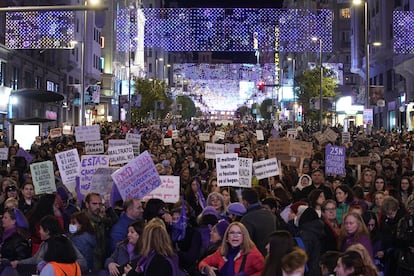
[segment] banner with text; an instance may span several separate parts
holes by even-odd
[[[75,136],[76,142],[95,141],[96,141],[101,139],[99,125],[91,125],[89,126],[76,126],[75,129]]]
[[[125,138],[128,142],[128,143],[132,145],[133,147],[134,156],[138,156],[140,154],[140,150],[141,136],[140,134],[132,133],[127,133]]]
[[[111,166],[115,165],[124,164],[129,162],[133,160],[134,158],[133,146],[129,144],[128,145],[120,146],[113,146],[108,148],[109,163]]]
[[[104,153],[104,144],[103,140],[98,140],[100,141],[86,141],[85,144],[85,153],[88,155],[94,155]]]
[[[228,154],[216,154],[217,183],[219,187],[226,186],[234,186],[239,187],[239,168],[238,153],[230,153]]]
[[[93,174],[92,175],[90,183],[90,187],[89,192],[93,192],[98,193],[103,197],[104,197],[111,192],[113,183],[113,180],[111,176],[116,170],[116,168],[107,167],[103,167],[101,168],[97,168]]]
[[[252,186],[252,165],[253,159],[251,158],[245,158],[239,157],[239,181],[240,187],[242,187],[247,188]]]
[[[261,161],[253,163],[253,166],[254,174],[258,180],[263,179],[268,177],[273,176],[279,175],[279,168],[278,163],[276,158],[270,158],[272,159],[268,159]]]
[[[226,147],[222,144],[210,143],[206,143],[205,146],[205,159],[214,159],[216,158],[216,154],[223,154],[224,152],[224,147]]]
[[[70,190],[68,191],[74,191],[76,186],[76,177],[79,176],[80,170],[80,161],[77,149],[72,149],[64,152],[56,153],[55,156],[60,173],[62,180],[63,184]]]
[[[160,176],[161,182],[162,184],[158,187],[145,196],[143,197],[143,201],[147,201],[152,198],[157,198],[162,200],[167,203],[175,203],[179,201],[180,199],[180,183],[179,176],[162,175],[164,176]]]
[[[34,163],[30,165],[30,169],[35,190],[35,194],[38,195],[46,193],[51,193],[56,192],[55,175],[54,176],[53,161],[45,161],[44,162]]]
[[[325,151],[325,174],[327,175],[329,174],[340,175],[344,176],[346,174],[345,171],[345,160],[346,152],[345,147],[339,146],[326,146]]]
[[[82,194],[86,194],[92,191],[91,189],[92,183],[92,177],[98,168],[105,168],[109,167],[109,157],[106,155],[85,155],[81,156],[81,170],[79,179],[80,191]]]

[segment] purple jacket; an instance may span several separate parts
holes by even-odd
[[[373,248],[369,235],[363,235],[356,239],[353,234],[352,235],[348,235],[344,241],[341,247],[341,251],[343,252],[351,245],[359,243],[363,245],[367,250],[373,261],[374,259],[373,252]]]

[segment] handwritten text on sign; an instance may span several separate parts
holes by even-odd
[[[147,201],[152,198],[157,198],[162,200],[167,203],[174,203],[178,202],[180,198],[179,194],[180,190],[180,187],[179,176],[172,176],[166,175],[164,176],[160,176],[160,177],[162,184],[158,187],[152,191],[143,198],[143,201]]]
[[[92,191],[91,189],[92,181],[92,177],[95,172],[98,168],[107,168],[109,165],[109,157],[106,155],[83,155],[81,158],[81,167],[80,180],[79,178],[80,184],[80,191],[82,194],[86,194]]]
[[[30,169],[32,176],[33,183],[35,188],[35,194],[40,195],[38,194],[51,193],[56,192],[55,178],[54,174],[53,165],[52,161],[43,161],[45,162],[34,163],[30,165]]]
[[[345,158],[346,152],[345,147],[339,146],[328,146],[326,147],[325,158],[325,174],[345,175]]]
[[[117,186],[123,200],[131,198],[142,198],[150,192],[156,188],[161,185],[161,180],[156,169],[153,161],[150,155],[146,150],[144,152],[124,166],[112,174],[112,178]]]
[[[128,144],[128,145],[121,146],[117,146],[109,147],[108,150],[109,162],[111,166],[120,164],[124,164],[129,162],[134,159],[133,145]]]
[[[63,183],[67,186],[69,190],[73,190],[75,186],[76,177],[80,174],[80,161],[77,149],[73,149],[55,154],[55,156],[60,173]]]
[[[279,170],[278,163],[276,158],[270,158],[272,159],[268,159],[261,161],[253,163],[254,174],[259,180],[262,179],[272,176],[279,175]]]
[[[228,154],[217,154],[216,157],[217,180],[218,187],[225,186],[235,186],[239,187],[239,168],[238,153],[232,153]]]
[[[101,139],[99,125],[92,125],[90,126],[79,126],[75,127],[75,134],[76,142],[94,141],[99,140]]]
[[[98,140],[100,141],[86,141],[85,144],[85,153],[91,155],[97,154],[104,153],[104,144],[103,140]]]
[[[222,144],[208,143],[206,143],[205,148],[205,158],[208,159],[214,159],[216,158],[216,154],[223,154],[224,152],[224,147],[226,147]]]

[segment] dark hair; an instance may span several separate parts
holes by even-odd
[[[220,192],[221,193],[223,193],[223,191],[227,191],[229,193],[230,199],[230,203],[237,202],[239,202],[239,199],[237,193],[233,187],[227,186],[223,186],[225,187],[221,187]]]
[[[49,215],[54,216],[53,207],[55,201],[56,195],[54,194],[43,194],[39,199],[33,208],[29,213],[28,215],[28,219],[30,230],[33,234],[36,230],[35,231],[35,227],[39,222],[44,217]]]
[[[40,225],[43,229],[45,232],[49,232],[49,236],[51,237],[56,235],[60,235],[63,234],[63,231],[61,226],[55,216],[51,215],[47,215],[40,220]]]
[[[295,243],[291,234],[288,231],[282,230],[280,231],[276,231],[271,233],[268,240],[270,249],[269,254],[265,259],[265,263],[264,268],[262,275],[265,276],[281,276],[282,274],[281,263],[282,257],[294,250]]]
[[[308,195],[308,198],[309,206],[313,208],[315,208],[317,204],[318,203],[316,203],[319,197],[324,191],[320,189],[314,189],[316,190],[312,190]]]
[[[242,190],[242,199],[247,201],[248,204],[253,204],[258,202],[259,198],[258,197],[258,193],[254,190],[249,188]]]
[[[166,203],[160,199],[156,198],[150,198],[145,205],[143,216],[146,221],[150,221],[152,218],[159,217],[161,214],[162,216],[161,212],[165,213],[165,211],[168,211]]]
[[[347,252],[340,254],[339,258],[340,258],[342,263],[344,267],[348,269],[353,268],[354,272],[350,275],[365,275],[366,269],[365,270],[365,265],[361,256],[359,252],[353,251],[347,251]]]
[[[76,220],[81,226],[81,227],[75,234],[75,235],[79,235],[85,232],[89,233],[93,235],[95,233],[94,228],[88,216],[83,212],[76,212],[71,215],[70,220]]]
[[[84,201],[87,203],[91,202],[90,201],[90,198],[93,196],[97,196],[101,198],[101,195],[98,193],[90,192],[92,193],[88,193],[87,196],[86,196]]]
[[[320,259],[319,264],[325,266],[328,271],[329,275],[334,274],[334,270],[337,264],[337,261],[341,253],[337,251],[326,251],[325,253],[321,255]]]
[[[48,240],[48,245],[47,250],[44,256],[44,261],[49,262],[65,263],[67,264],[76,262],[77,258],[76,252],[73,245],[71,241],[63,235],[55,235]]]
[[[335,188],[335,193],[337,189],[339,189],[343,191],[343,192],[347,194],[346,203],[352,202],[353,200],[353,192],[349,186],[345,184],[341,184]],[[335,198],[336,200],[336,197]]]

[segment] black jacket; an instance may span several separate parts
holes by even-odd
[[[28,258],[31,256],[31,248],[28,240],[18,233],[16,232],[15,232],[3,242],[1,246],[1,257],[9,260],[10,261],[16,260],[20,260]]]

